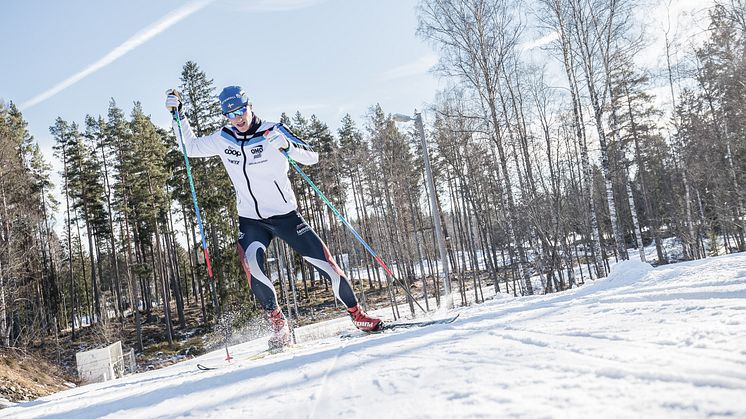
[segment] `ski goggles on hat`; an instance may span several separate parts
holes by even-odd
[[[229,112],[223,115],[230,119],[236,118],[243,115],[247,113],[247,107],[245,106],[243,107],[238,109],[234,111]]]

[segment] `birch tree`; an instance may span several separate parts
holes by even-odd
[[[507,57],[518,41],[522,26],[509,2],[502,0],[434,0],[423,2],[420,7],[418,33],[432,41],[442,53],[440,70],[441,74],[454,77],[464,81],[480,98],[483,108],[489,116],[490,136],[497,148],[508,214],[507,220],[509,234],[518,254],[518,264],[519,276],[525,285],[527,294],[533,294],[533,288],[530,282],[526,256],[522,238],[516,234],[516,210],[515,197],[508,164],[508,154],[506,150],[503,117],[500,111],[500,102],[501,76]]]

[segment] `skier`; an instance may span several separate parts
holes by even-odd
[[[318,163],[318,154],[282,124],[263,121],[254,114],[246,93],[238,86],[228,86],[218,95],[222,112],[228,119],[229,124],[207,136],[196,137],[182,113],[182,103],[179,93],[172,89],[167,90],[166,107],[174,116],[174,130],[178,129],[175,120],[178,111],[183,133],[183,140],[189,157],[202,157],[219,156],[233,184],[236,194],[239,219],[238,252],[251,289],[260,304],[266,311],[273,333],[269,341],[270,348],[278,348],[290,344],[289,328],[278,303],[274,287],[264,270],[266,249],[274,237],[278,237],[287,243],[331,282],[335,297],[343,303],[357,328],[367,332],[377,331],[384,326],[380,319],[368,316],[359,305],[350,282],[332,257],[327,247],[297,211],[296,199],[288,177],[289,163],[283,152],[304,166]]]

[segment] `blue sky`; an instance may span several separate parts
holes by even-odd
[[[4,57],[0,71],[0,98],[21,106],[30,131],[51,161],[51,137],[47,130],[57,116],[81,123],[86,114],[105,115],[110,96],[129,114],[134,101],[141,101],[145,112],[160,126],[169,127],[169,117],[163,106],[165,89],[178,85],[182,66],[188,60],[195,61],[219,89],[226,85],[239,84],[248,92],[258,116],[277,121],[281,112],[293,113],[298,110],[307,117],[314,113],[335,130],[345,112],[361,123],[369,106],[380,103],[385,111],[409,113],[431,102],[440,84],[428,70],[437,62],[437,55],[429,44],[415,36],[417,23],[414,0],[246,0],[146,1],[138,0],[115,2],[73,0],[59,1],[31,1],[3,2],[0,15],[0,56]]]

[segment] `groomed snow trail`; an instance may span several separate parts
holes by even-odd
[[[617,265],[609,278],[558,294],[517,298],[498,296],[486,303],[460,309],[461,317],[453,324],[398,331],[350,340],[331,338],[303,344],[295,350],[251,362],[247,358],[264,344],[264,338],[234,348],[235,364],[224,365],[220,351],[171,367],[115,381],[84,386],[0,411],[0,416],[31,418],[146,417],[285,418],[355,418],[553,417],[566,418],[589,417],[746,417],[746,253],[655,268],[631,260]],[[197,370],[197,362],[225,367],[207,372]]]

